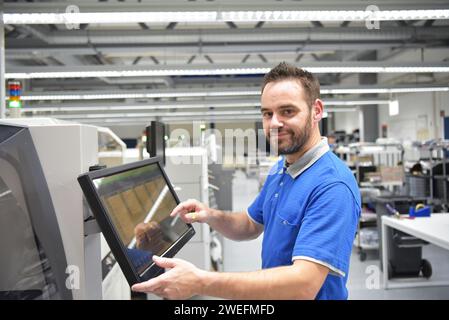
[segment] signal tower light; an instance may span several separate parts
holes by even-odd
[[[8,104],[8,108],[12,109],[16,108],[20,108],[22,107],[21,94],[21,83],[18,81],[12,81],[8,82],[9,97]]]

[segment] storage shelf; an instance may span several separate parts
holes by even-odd
[[[374,250],[379,249],[379,243],[368,243],[360,242],[359,244],[359,235],[356,235],[355,239],[354,240],[353,245],[358,248],[364,250]]]
[[[445,180],[449,181],[449,176],[439,175],[434,175],[433,178],[441,180]]]
[[[397,181],[399,182],[360,182],[360,186],[363,187],[367,187],[384,186],[401,186],[405,183],[401,181]]]
[[[405,175],[407,177],[423,178],[430,178],[431,176],[432,175],[426,174],[421,174],[417,175],[409,173],[406,172]]]

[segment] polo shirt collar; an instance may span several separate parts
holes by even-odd
[[[288,167],[286,171],[291,177],[295,179],[297,177],[303,172],[317,161],[320,157],[326,153],[329,149],[328,141],[326,137],[322,137],[320,142],[318,143],[309,150],[299,159]],[[286,165],[286,160],[284,160],[284,168]]]

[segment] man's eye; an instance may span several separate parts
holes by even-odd
[[[287,116],[292,114],[293,113],[292,110],[286,109],[288,110],[283,110],[283,115]]]
[[[271,118],[272,116],[272,112],[263,112],[262,115],[264,118]]]

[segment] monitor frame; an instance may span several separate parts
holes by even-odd
[[[166,162],[166,158],[165,151],[166,147],[165,134],[165,125],[163,122],[155,121],[151,121],[150,125],[147,126],[145,130],[146,136],[146,149],[150,157],[162,157],[163,161],[162,162],[165,167]]]
[[[124,274],[130,286],[148,280],[161,274],[164,270],[154,263],[150,264],[142,274],[138,273],[126,252],[127,247],[122,241],[101,199],[93,182],[96,179],[106,177],[150,165],[156,164],[159,168],[165,181],[177,204],[181,203],[162,166],[160,157],[156,157],[109,168],[101,169],[81,174],[77,178],[89,206],[109,246]],[[192,224],[186,223],[188,230],[184,233],[166,250],[159,256],[171,258],[196,234]]]

